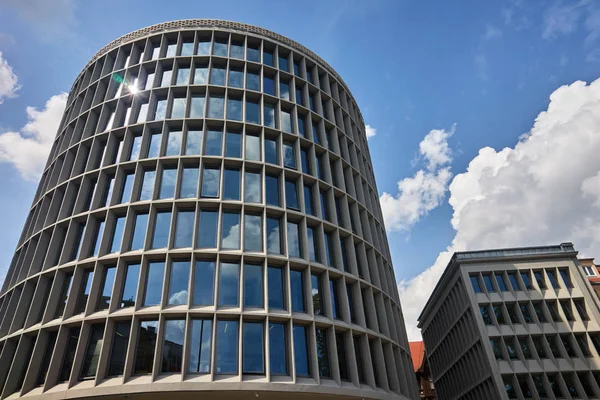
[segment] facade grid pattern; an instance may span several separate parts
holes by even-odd
[[[116,388],[131,393],[168,390],[217,390],[250,390],[301,391],[378,398],[416,398],[418,394],[412,371],[405,330],[362,119],[350,92],[331,68],[299,45],[241,24],[202,20],[199,24],[174,22],[148,28],[119,39],[98,53],[77,79],[70,94],[64,116],[0,296],[0,398],[63,393],[76,397],[113,394]]]

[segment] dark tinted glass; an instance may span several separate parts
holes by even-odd
[[[255,322],[245,322],[243,325],[243,345],[243,373],[260,374],[264,374],[265,370],[264,365],[264,340],[263,324]]]
[[[230,132],[228,131],[226,135],[226,145],[225,156],[235,158],[241,158],[241,134],[236,132]]]
[[[83,278],[81,282],[80,293],[79,293],[75,310],[75,314],[79,314],[84,312],[86,307],[90,292],[92,281],[93,275],[93,271],[89,270],[83,272]]]
[[[123,374],[129,339],[131,327],[131,321],[116,322],[109,362],[107,376],[118,376]]]
[[[240,170],[236,169],[225,169],[224,173],[224,177],[223,200],[240,200],[241,182],[241,174]]]
[[[114,283],[116,271],[116,267],[106,267],[104,273],[97,305],[96,306],[96,311],[100,311],[105,310],[109,308],[110,301]]]
[[[197,247],[202,248],[217,248],[217,233],[218,215],[218,211],[206,210],[201,210],[199,217],[199,223],[197,243]]]
[[[245,264],[244,267],[244,307],[263,307],[263,270],[261,265]]]
[[[280,323],[269,323],[269,335],[270,357],[270,373],[276,375],[287,375],[287,357],[286,334],[285,325]]]
[[[285,309],[284,302],[283,276],[283,272],[282,268],[276,267],[268,267],[268,305],[270,309]]]
[[[292,299],[292,311],[297,312],[305,312],[304,288],[303,275],[301,271],[294,270],[290,270],[291,295]]]
[[[296,181],[286,179],[285,183],[286,197],[286,207],[295,210],[299,210],[298,196],[297,191]]]
[[[125,279],[123,288],[123,292],[121,298],[120,308],[131,307],[135,305],[137,293],[138,285],[138,281],[140,268],[140,264],[130,264],[126,266]]]
[[[266,231],[267,239],[267,252],[269,253],[282,254],[282,241],[281,222],[279,218],[273,218],[267,217],[267,233]]]
[[[58,382],[65,382],[69,380],[75,355],[80,334],[80,328],[69,328],[69,334],[65,350],[64,351],[64,356],[60,370],[58,378]]]
[[[157,336],[158,328],[158,323],[157,319],[152,321],[141,321],[139,325],[138,337],[138,341],[135,358],[134,369],[133,374],[150,374],[152,373]]]
[[[293,336],[294,358],[295,368],[297,376],[310,376],[310,369],[308,353],[307,342],[307,336],[306,327],[302,326],[294,325],[293,328]]]
[[[103,339],[105,324],[96,324],[91,327],[91,331],[84,358],[81,375],[82,378],[90,378],[96,375],[98,364],[103,343]]]
[[[280,206],[279,185],[279,180],[277,176],[269,175],[265,175],[265,183],[266,201],[267,205]]]
[[[336,331],[336,348],[338,357],[338,361],[340,373],[340,378],[345,381],[349,380],[348,368],[348,364],[346,356],[345,343],[344,334]]]

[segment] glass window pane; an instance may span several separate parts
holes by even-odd
[[[240,200],[241,184],[241,174],[240,170],[236,169],[225,169],[224,173],[223,194],[223,200]]]
[[[270,371],[272,375],[287,375],[287,349],[286,342],[285,325],[281,323],[269,323],[269,336],[270,358]]]
[[[481,293],[482,291],[477,276],[470,276],[471,283],[474,291],[476,293]]]
[[[261,185],[262,181],[260,172],[258,173],[247,171],[245,173],[245,190],[244,201],[252,203],[262,203],[262,189]]]
[[[188,372],[193,373],[210,373],[210,366],[212,342],[212,320],[193,319],[190,338],[190,352],[189,356],[190,362]]]
[[[150,374],[152,373],[157,336],[158,328],[158,320],[153,320],[151,321],[141,321],[139,326],[138,337],[138,341],[133,373],[137,375],[144,374]]]
[[[171,43],[173,44],[168,44],[167,49],[166,57],[172,57],[176,56],[177,44],[178,43]]]
[[[227,39],[224,39],[224,41],[215,41],[214,44],[213,51],[213,55],[221,56],[223,57],[227,57],[228,52],[228,48]]]
[[[279,94],[281,99],[288,100],[289,102],[290,98],[290,88],[288,83],[280,81]]]
[[[307,150],[303,149],[301,149],[301,156],[302,172],[306,174],[311,174],[310,167],[309,159],[308,158],[308,154]]]
[[[333,316],[334,319],[341,319],[342,315],[340,309],[340,305],[338,289],[338,281],[331,278],[329,283],[330,285],[331,304],[332,308]]]
[[[302,326],[294,325],[293,328],[293,336],[294,358],[295,368],[297,376],[310,376],[310,370],[308,354],[306,327]]]
[[[263,251],[262,238],[262,218],[260,215],[256,215],[246,214],[244,217],[244,251],[250,251],[261,252]]]
[[[275,107],[272,105],[268,104],[264,104],[263,113],[264,122],[264,126],[270,127],[272,128],[276,128]]]
[[[113,231],[113,235],[110,249],[110,253],[114,253],[120,251],[126,217],[122,216],[115,219],[115,223]]]
[[[199,178],[199,168],[184,168],[182,172],[182,179],[179,198],[194,198],[196,197]]]
[[[217,320],[216,347],[215,351],[216,353],[215,359],[216,365],[216,373],[221,374],[238,374],[238,368],[237,358],[238,354],[238,321]]]
[[[298,196],[297,191],[296,181],[286,179],[285,183],[286,195],[286,207],[290,209],[299,210]]]
[[[193,55],[194,45],[193,41],[191,42],[186,42],[182,43],[181,54],[183,56],[189,56]]]
[[[226,145],[225,156],[235,158],[241,158],[241,144],[242,136],[240,133],[227,131],[226,136]]]
[[[164,275],[165,263],[163,262],[150,262],[148,265],[148,270],[147,277],[144,300],[142,306],[150,306],[159,305],[161,301]]]
[[[225,86],[225,83],[226,69],[221,67],[216,67],[214,66],[211,71],[210,80],[210,84],[212,85],[216,85]]]
[[[299,114],[297,118],[298,128],[298,132],[300,136],[305,137],[306,137],[306,135],[304,125],[304,116],[300,115]]]
[[[323,304],[322,299],[321,279],[319,275],[311,274],[311,293],[314,313],[324,315],[324,308]]]
[[[105,310],[109,308],[110,301],[115,279],[116,267],[106,267],[104,273],[101,286],[100,293],[96,307],[96,311],[100,311]]]
[[[290,270],[291,293],[292,301],[292,312],[305,312],[304,288],[303,275],[302,271],[294,270]]]
[[[86,270],[83,274],[81,285],[80,292],[78,296],[76,305],[75,314],[79,314],[84,312],[86,307],[90,292],[93,275],[93,270]]]
[[[186,114],[186,98],[184,97],[177,97],[173,99],[173,103],[171,113],[171,118],[174,119],[180,119],[185,118]]]
[[[154,187],[156,174],[156,171],[152,170],[148,170],[143,172],[143,180],[139,200],[142,201],[147,200],[151,200],[153,196]]]
[[[151,249],[164,248],[168,246],[170,229],[171,215],[172,214],[170,211],[166,212],[157,212],[156,215],[154,231],[151,247]]]
[[[246,76],[246,89],[256,91],[260,91],[260,76],[256,73],[250,72],[252,71],[247,71]]]
[[[277,144],[276,140],[269,139],[265,139],[264,144],[265,142],[265,161],[272,164],[278,164]]]
[[[222,263],[220,264],[219,275],[219,292],[218,306],[239,306],[239,265],[235,263]]]
[[[102,237],[103,235],[105,222],[103,221],[98,221],[94,240],[94,246],[92,256],[98,256],[100,248]]]
[[[271,78],[263,75],[263,92],[270,95],[275,95],[275,91],[274,80]]]
[[[230,68],[229,73],[229,79],[228,83],[229,87],[242,88],[243,86],[243,70],[240,69]]]
[[[261,265],[245,264],[244,267],[244,307],[263,307],[263,270]]]
[[[173,261],[171,265],[171,272],[169,289],[168,300],[168,305],[180,305],[188,303],[188,288],[190,269],[190,261]]]
[[[279,55],[278,60],[279,63],[278,64],[280,70],[285,70],[283,71],[289,72],[289,65],[287,56],[283,55]]]
[[[242,100],[228,97],[227,104],[227,119],[232,120],[241,121],[242,119]]]
[[[167,99],[163,99],[165,100],[158,100],[157,102],[155,111],[154,116],[154,120],[164,120],[166,116],[167,106]]]
[[[220,168],[208,167],[203,168],[201,196],[204,197],[212,197],[214,198],[219,197]]]
[[[218,211],[206,210],[200,210],[199,221],[197,244],[197,247],[202,248],[217,248],[217,231],[218,215]]]
[[[166,156],[175,156],[180,154],[181,145],[182,139],[182,131],[172,131],[168,133]]]
[[[272,52],[268,51],[269,50],[264,50],[263,53],[263,64],[271,66],[274,66],[274,61]]]
[[[196,262],[195,270],[193,304],[194,305],[212,305],[214,302],[214,285],[215,265],[215,261],[204,261],[200,260]]]
[[[283,254],[282,249],[282,243],[281,220],[278,218],[273,218],[267,217],[267,253]]]
[[[204,95],[194,95],[191,99],[190,108],[190,112],[189,114],[190,118],[204,118],[204,112],[205,104],[206,100]],[[199,153],[193,153],[198,155]]]
[[[132,147],[129,158],[129,161],[134,161],[139,159],[140,152],[141,150],[142,136],[134,136],[132,140]]]
[[[221,156],[222,152],[222,131],[208,130],[206,137],[206,142],[205,155]]]
[[[160,133],[155,133],[150,136],[150,143],[149,145],[147,158],[149,158],[158,157],[160,152],[161,142],[162,138],[162,134]]]
[[[258,48],[251,47],[253,46],[249,44],[246,50],[246,56],[248,61],[259,62],[260,62],[260,53]]]
[[[224,113],[224,103],[225,101],[223,96],[210,95],[209,99],[208,110],[208,118],[223,119]]]
[[[140,264],[130,264],[126,266],[125,279],[123,288],[123,292],[121,298],[120,308],[130,307],[135,306],[138,285],[138,281],[140,268]]]
[[[248,100],[246,102],[246,122],[250,123],[259,124],[260,124],[260,107],[258,101],[254,101]]]
[[[198,46],[196,54],[199,55],[209,55],[210,51],[210,47],[211,43],[210,40],[200,40],[198,44]]]
[[[243,373],[256,374],[264,374],[264,339],[263,324],[259,322],[244,322],[243,327]]]
[[[319,370],[319,376],[327,378],[331,378],[331,373],[330,369],[328,349],[327,336],[327,332],[323,329],[317,328],[315,334],[316,332],[317,355]]]
[[[261,157],[260,136],[246,135],[245,140],[246,138],[245,147],[245,158],[248,160],[257,161],[261,161]]]
[[[177,169],[163,169],[162,174],[161,185],[159,195],[159,199],[173,198],[175,194],[175,189],[177,178]]]
[[[297,223],[291,222],[287,222],[287,235],[288,255],[291,257],[295,257],[302,258],[301,249],[299,226]]]
[[[172,78],[172,71],[170,70],[164,70],[162,74],[161,85],[159,86],[164,87],[170,86]]]
[[[121,322],[116,322],[111,351],[110,354],[110,359],[108,367],[107,376],[118,376],[123,375],[130,334],[131,328],[131,321],[125,321]]]
[[[192,130],[187,132],[187,136],[185,152],[185,155],[197,155],[201,154],[202,139],[203,133],[201,130]]]
[[[285,309],[284,302],[283,276],[283,272],[282,268],[269,266],[268,269],[268,303],[269,309]]]
[[[74,360],[78,342],[80,334],[80,328],[70,328],[68,338],[64,352],[64,356],[57,381],[60,383],[68,381],[70,377],[72,369],[72,365]]]
[[[304,189],[304,196],[305,210],[306,214],[315,215],[316,215],[315,212],[313,202],[312,187],[305,184]]]
[[[222,215],[222,224],[221,247],[223,249],[232,249],[236,250],[240,249],[240,214],[233,212],[224,212]]]
[[[266,204],[280,207],[279,183],[279,179],[277,176],[267,175],[265,177],[265,182]]]
[[[162,350],[162,362],[161,373],[181,373],[182,369],[183,350],[185,331],[185,320],[165,320],[165,333]]]
[[[326,192],[321,190],[319,193],[320,195],[321,211],[322,217],[325,221],[326,220],[330,221],[330,217],[327,199],[327,195]]]
[[[282,127],[281,129],[285,132],[293,133],[291,118],[291,113],[286,111],[282,110],[281,111],[281,121]]]
[[[284,142],[283,144],[284,166],[289,168],[296,169],[296,162],[294,144],[288,142]]]

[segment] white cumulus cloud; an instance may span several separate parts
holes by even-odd
[[[580,81],[559,88],[551,94],[548,109],[538,115],[531,130],[520,138],[516,146],[498,151],[488,147],[480,149],[479,154],[470,161],[466,172],[456,175],[449,187],[449,202],[453,209],[452,225],[456,232],[452,242],[430,268],[413,278],[398,283],[409,336],[413,341],[421,336],[416,326],[417,318],[454,251],[517,246],[556,244],[571,240],[584,256],[600,256],[600,128],[600,79],[588,85]]]
[[[0,162],[12,164],[24,179],[34,181],[38,179],[44,167],[63,114],[68,96],[65,92],[50,98],[46,103],[44,109],[40,110],[34,107],[27,107],[26,111],[28,119],[28,123],[17,132],[11,131],[0,133]]]
[[[2,104],[5,98],[10,98],[16,96],[16,92],[21,88],[18,82],[18,78],[13,71],[13,69],[8,63],[2,56],[2,52],[0,50],[0,104]]]
[[[374,128],[367,124],[365,127],[367,139],[369,139],[375,136],[376,134],[376,128]]]
[[[448,145],[448,140],[454,132],[454,126],[449,130],[431,130],[419,144],[420,156],[428,167],[419,170],[411,177],[405,178],[398,182],[398,192],[394,195],[384,192],[380,197],[380,201],[387,231],[407,231],[423,217],[442,203],[452,175],[449,165],[451,158],[451,151]]]

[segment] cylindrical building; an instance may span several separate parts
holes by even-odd
[[[118,38],[96,54],[75,80],[53,147],[0,296],[0,398],[156,397],[205,395],[214,398],[348,397],[391,399],[418,398],[398,295],[361,114],[347,86],[330,66],[306,48],[282,36],[255,26],[216,20],[182,20],[148,27]]]

